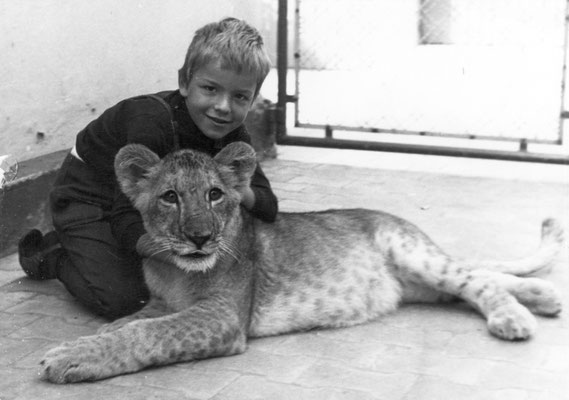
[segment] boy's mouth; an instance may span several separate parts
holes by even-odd
[[[231,123],[231,121],[222,119],[212,116],[206,114],[206,117],[216,124],[222,125],[226,125],[230,123]]]

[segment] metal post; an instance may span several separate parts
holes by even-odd
[[[567,65],[569,58],[569,53],[568,49],[569,45],[569,0],[567,0],[565,8],[564,33],[563,52],[562,74],[561,87],[561,106],[559,124],[559,135],[558,144],[565,144],[566,137],[565,136],[565,129],[566,121],[569,117],[569,112],[565,110],[565,104],[567,69]]]
[[[287,0],[279,0],[278,6],[277,41],[277,64],[278,86],[278,94],[276,118],[276,127],[277,139],[286,136],[286,119],[287,97],[287,82],[288,60],[288,7]]]

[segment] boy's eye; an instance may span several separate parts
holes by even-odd
[[[215,87],[208,85],[204,85],[203,88],[204,89],[209,92],[213,92],[215,91]]]
[[[236,97],[238,100],[243,101],[249,101],[249,96],[242,94],[237,94]]]

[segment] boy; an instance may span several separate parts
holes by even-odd
[[[242,21],[228,17],[219,22],[208,24],[197,31],[188,49],[184,65],[179,71],[179,90],[126,99],[107,110],[78,134],[75,145],[63,163],[50,196],[50,202],[55,230],[43,236],[38,230],[32,230],[21,239],[19,245],[19,259],[24,272],[33,279],[59,279],[80,302],[98,314],[113,320],[142,308],[148,298],[148,292],[143,280],[140,257],[136,254],[136,243],[145,232],[140,215],[121,191],[114,175],[114,158],[119,149],[129,143],[142,143],[161,157],[178,148],[192,148],[214,155],[228,143],[236,141],[250,142],[250,138],[242,124],[271,66],[259,32]],[[277,211],[277,200],[262,169],[258,165],[249,188],[243,188],[242,205],[258,218],[268,222],[274,221]]]

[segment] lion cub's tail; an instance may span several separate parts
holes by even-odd
[[[460,260],[461,267],[473,270],[476,269],[483,269],[515,275],[520,276],[524,276],[529,275],[549,269],[557,258],[564,242],[564,231],[560,224],[557,220],[549,218],[542,221],[541,243],[537,251],[532,255],[513,261],[470,261]]]

